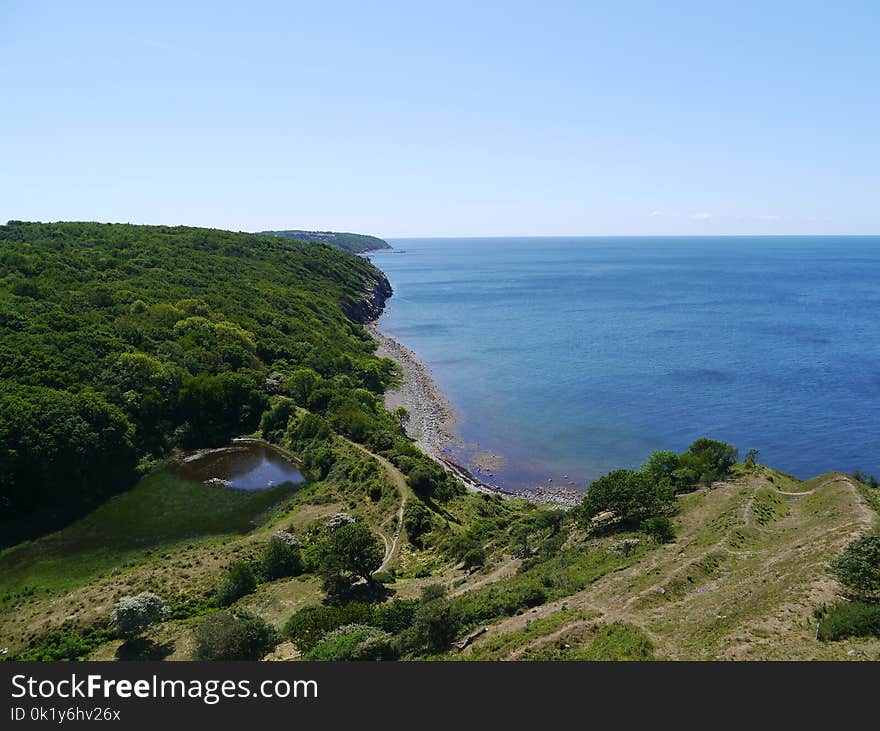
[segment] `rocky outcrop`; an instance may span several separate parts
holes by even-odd
[[[345,315],[354,321],[363,324],[370,322],[378,318],[384,309],[385,303],[393,294],[392,287],[383,273],[377,269],[360,296],[353,301],[348,302],[343,308]]]

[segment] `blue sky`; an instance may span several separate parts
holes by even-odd
[[[212,226],[237,230],[292,228],[351,230],[387,236],[476,235],[880,233],[880,2],[450,2],[121,2],[0,0],[0,219],[117,221]]]

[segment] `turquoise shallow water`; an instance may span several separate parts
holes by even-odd
[[[554,238],[392,240],[399,253],[376,253],[371,259],[385,271],[395,290],[380,325],[424,358],[461,416],[461,436],[507,458],[495,481],[513,489],[547,479],[583,485],[613,467],[637,467],[654,448],[682,449],[702,434],[726,440],[741,450],[759,449],[761,461],[805,478],[829,470],[880,470],[880,237]]]

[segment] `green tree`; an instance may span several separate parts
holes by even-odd
[[[725,477],[736,461],[738,452],[736,448],[726,443],[703,437],[694,442],[680,460],[681,467],[677,474],[685,477],[684,483],[689,486],[699,482],[708,485]]]
[[[316,555],[318,572],[324,582],[325,588],[330,594],[339,594],[360,578],[372,584],[372,575],[381,565],[384,554],[383,545],[363,522],[354,522],[342,526],[327,534],[317,546]]]
[[[223,611],[210,615],[203,620],[195,632],[197,660],[218,661],[260,660],[276,646],[277,638],[273,628],[260,618],[243,612],[237,613]]]
[[[260,558],[260,568],[262,576],[268,581],[301,574],[303,570],[303,562],[300,550],[297,546],[292,545],[278,537],[272,537],[265,548]]]
[[[650,480],[656,484],[660,483],[664,480],[669,480],[680,466],[680,458],[678,454],[669,450],[657,450],[652,453],[646,462],[642,465],[641,470]]]
[[[649,535],[658,543],[669,543],[675,539],[675,532],[671,521],[667,515],[651,517],[641,522],[641,530]]]
[[[624,522],[643,520],[666,511],[671,508],[674,496],[668,486],[655,484],[644,473],[618,468],[592,483],[588,488],[581,505],[582,520],[587,524],[595,516],[606,511],[611,511]]]
[[[461,629],[461,624],[459,614],[455,606],[447,598],[443,597],[423,602],[416,612],[413,624],[406,639],[416,649],[429,652],[442,652],[446,651]]]
[[[408,539],[416,546],[421,546],[424,534],[431,530],[433,522],[433,515],[429,509],[419,500],[409,500],[404,511],[403,526],[406,531]]]
[[[229,565],[218,589],[217,600],[221,606],[229,606],[242,597],[255,591],[257,584],[255,576],[249,563],[245,561],[235,561]]]

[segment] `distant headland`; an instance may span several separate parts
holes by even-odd
[[[348,252],[357,254],[372,251],[393,248],[384,240],[374,236],[354,233],[321,231],[287,230],[263,231],[260,234],[290,239],[327,244]]]

